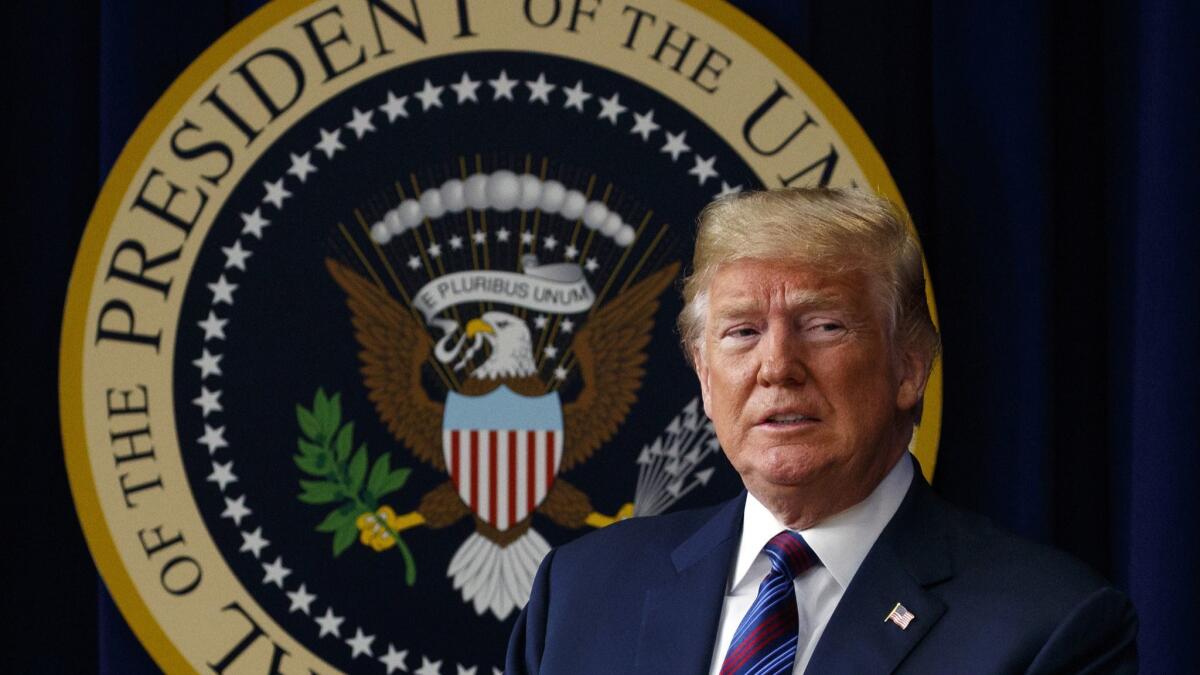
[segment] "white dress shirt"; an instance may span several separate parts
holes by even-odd
[[[868,497],[852,507],[799,532],[823,564],[809,569],[794,580],[798,611],[799,626],[797,656],[793,673],[803,673],[826,626],[845,590],[878,537],[897,510],[909,487],[913,474],[912,464],[906,452]],[[756,597],[759,586],[770,570],[770,564],[762,549],[769,540],[785,528],[753,495],[748,495],[744,509],[742,535],[724,601],[710,671],[712,675],[718,674],[735,632]]]

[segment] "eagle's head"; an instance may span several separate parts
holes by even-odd
[[[490,354],[487,360],[471,372],[470,377],[480,379],[497,379],[503,377],[524,377],[536,374],[536,365],[533,358],[531,334],[527,325],[523,320],[509,313],[498,311],[488,311],[478,318],[473,319],[465,326],[465,335],[469,339],[479,336],[490,345]]]

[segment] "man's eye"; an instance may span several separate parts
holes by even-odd
[[[751,337],[757,334],[757,330],[747,327],[738,327],[740,328],[735,328],[728,331],[727,335],[731,337]]]
[[[806,330],[811,334],[818,336],[827,336],[839,334],[846,329],[840,322],[826,321],[811,323]]]

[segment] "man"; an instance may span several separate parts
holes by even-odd
[[[718,200],[701,212],[692,274],[686,281],[679,323],[685,351],[699,378],[706,413],[747,492],[711,509],[621,522],[555,550],[542,562],[531,596],[509,642],[509,673],[911,673],[1136,672],[1136,620],[1127,598],[1067,556],[999,532],[984,520],[951,507],[934,495],[907,451],[919,413],[926,379],[941,346],[926,303],[920,249],[897,209],[884,199],[851,190],[794,189],[743,194]]]

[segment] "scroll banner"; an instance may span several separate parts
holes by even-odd
[[[586,311],[593,305],[596,297],[581,273],[570,275],[576,279],[556,279],[514,272],[469,270],[440,276],[423,286],[413,298],[413,305],[420,311],[428,322],[441,311],[456,305],[473,302],[488,302],[503,303],[549,314],[568,314]],[[540,272],[550,267],[561,267],[557,265],[548,265],[535,271]],[[577,265],[562,265],[568,267],[580,270]]]

